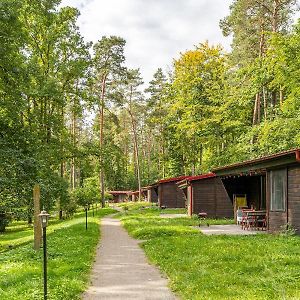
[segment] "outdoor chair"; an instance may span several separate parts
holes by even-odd
[[[242,209],[238,209],[236,213],[237,218],[236,216],[237,225],[241,225],[242,224],[243,216],[243,211]]]
[[[242,212],[242,217],[241,226],[243,230],[248,229],[248,230],[252,227],[250,226],[254,226],[255,222],[255,217],[253,216],[249,216],[249,212],[254,211],[251,209],[243,209]]]

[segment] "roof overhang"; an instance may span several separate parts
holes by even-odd
[[[213,171],[216,175],[221,177],[232,176],[239,175],[237,176],[248,175],[257,175],[266,173],[267,170],[285,166],[293,164],[300,162],[300,149],[291,150],[275,154],[258,158],[256,159],[246,161],[213,169]]]
[[[160,184],[169,183],[181,181],[189,177],[190,176],[177,176],[179,177],[175,177],[163,179],[157,182],[157,184]]]

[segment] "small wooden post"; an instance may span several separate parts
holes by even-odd
[[[36,183],[33,190],[34,210],[34,248],[35,250],[39,250],[41,245],[42,234],[42,230],[39,217],[40,211],[40,186],[37,184]]]

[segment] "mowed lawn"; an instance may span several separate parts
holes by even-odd
[[[80,213],[73,219],[61,222],[52,221],[54,224],[49,226],[47,238],[48,246],[48,299],[80,299],[81,293],[86,289],[97,243],[100,237],[99,226],[100,218],[115,211],[109,208],[99,210],[92,218],[92,212],[89,212],[88,223],[88,230],[85,229],[85,217],[84,213]],[[15,243],[18,230],[8,230],[8,234],[0,235],[0,245],[4,240],[6,245],[12,245],[17,247],[13,249],[0,252],[0,300],[9,299],[13,300],[18,299],[43,299],[43,291],[42,249],[37,252],[32,249],[32,242],[26,244],[17,246]],[[24,239],[32,240],[32,230],[28,229],[19,231],[20,238]],[[9,243],[10,234],[13,239]]]
[[[146,240],[142,245],[150,261],[158,266],[170,279],[170,287],[183,299],[295,299],[300,299],[300,236],[267,235],[263,234],[252,236],[206,236],[200,233],[194,226],[199,222],[195,219],[184,218],[168,219],[163,219],[151,208],[142,210],[138,209],[128,211],[126,215],[121,217],[123,224],[132,236],[139,239]],[[219,220],[207,220],[212,224],[218,224]],[[229,220],[221,220],[220,223],[233,223]]]

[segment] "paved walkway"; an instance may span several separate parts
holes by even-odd
[[[130,237],[122,227],[119,220],[108,217],[102,218],[101,229],[101,238],[100,245],[97,250],[96,259],[93,269],[91,279],[91,285],[87,291],[83,294],[83,299],[121,299],[125,300],[129,299],[152,300],[173,300],[177,299],[170,291],[167,286],[168,282],[167,279],[163,278],[157,268],[149,264],[142,249],[138,246],[138,241]]]
[[[195,227],[199,229],[200,229],[201,232],[207,235],[223,235],[221,234],[230,235],[254,235],[258,233],[266,233],[266,231],[245,230],[241,229],[241,226],[238,225],[210,225],[209,227],[205,226]]]

